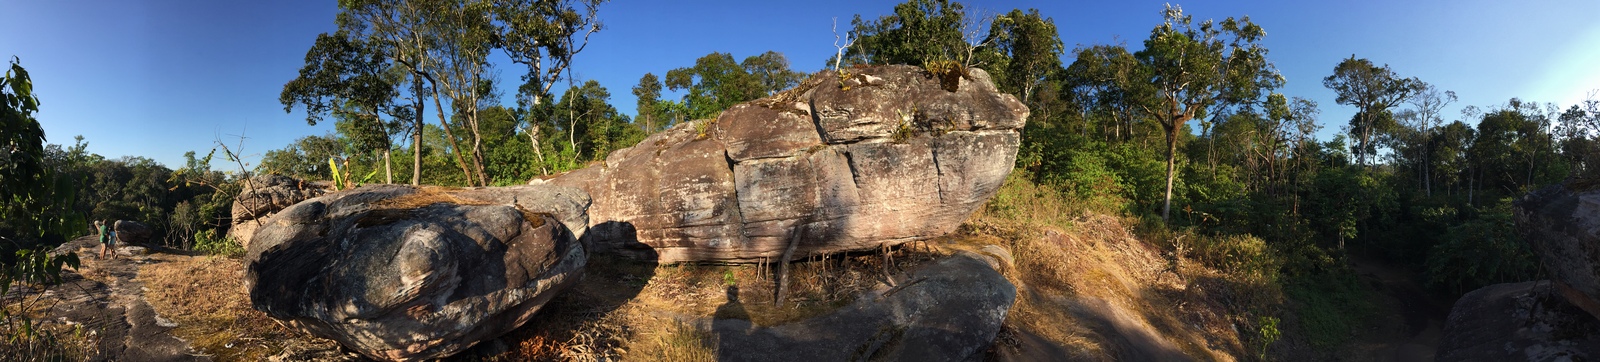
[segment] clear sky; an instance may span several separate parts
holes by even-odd
[[[317,33],[334,31],[335,1],[56,1],[0,0],[0,57],[18,56],[33,76],[42,105],[39,115],[50,143],[71,144],[73,135],[85,135],[90,151],[114,158],[126,155],[146,156],[174,168],[180,165],[184,151],[207,151],[218,138],[233,144],[244,134],[246,154],[284,147],[298,137],[329,132],[332,125],[307,126],[301,112],[285,113],[277,98],[283,84],[294,77]],[[1445,111],[1450,120],[1463,105],[1494,106],[1514,97],[1569,106],[1600,85],[1600,0],[1446,1],[1345,0],[1341,1],[1175,1],[1199,19],[1247,15],[1266,30],[1269,57],[1290,81],[1282,93],[1316,100],[1321,106],[1322,138],[1329,138],[1355,111],[1336,104],[1321,82],[1339,61],[1354,54],[1458,93],[1462,100]],[[629,90],[646,71],[661,74],[711,52],[728,52],[740,59],[772,49],[786,54],[797,71],[817,71],[834,52],[830,18],[847,25],[852,14],[874,17],[890,12],[897,1],[659,1],[618,0],[602,5],[600,16],[607,26],[576,59],[576,77],[597,80],[611,91],[613,105],[632,115],[635,102]],[[1163,1],[963,1],[970,8],[999,14],[1014,8],[1035,8],[1055,21],[1067,46],[1123,42],[1136,50],[1160,19]],[[500,74],[510,85],[523,70],[501,61]]]

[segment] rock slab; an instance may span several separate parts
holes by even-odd
[[[1465,294],[1455,304],[1445,324],[1443,339],[1437,350],[1436,361],[1581,361],[1600,357],[1600,321],[1572,304],[1555,292],[1549,280],[1491,285]]]
[[[528,321],[555,293],[574,284],[581,276],[588,254],[577,238],[583,233],[588,196],[578,189],[552,186],[464,189],[384,185],[358,188],[306,200],[284,209],[264,221],[248,250],[245,281],[253,307],[316,336],[332,339],[366,356],[380,360],[409,361],[446,357],[509,331]]]
[[[970,252],[959,253],[925,266],[898,278],[896,286],[869,292],[850,305],[830,314],[779,326],[761,327],[741,319],[717,319],[711,324],[719,342],[718,361],[954,361],[983,360],[983,354],[992,344],[1016,296],[1016,289],[998,270],[1000,261]]]
[[[879,66],[853,69],[843,82],[835,73],[824,72],[781,94],[731,107],[714,119],[683,123],[645,139],[638,145],[611,153],[603,164],[561,175],[547,183],[579,187],[595,197],[590,216],[594,249],[663,262],[753,262],[776,259],[795,241],[797,257],[879,247],[940,236],[953,230],[996,192],[1012,169],[1028,109],[1011,95],[998,92],[984,71],[972,68],[954,92],[943,89],[931,74],[914,66]]]
[[[1515,203],[1514,216],[1517,227],[1560,293],[1572,303],[1596,317],[1600,317],[1600,189],[1582,190],[1573,188],[1569,185],[1555,185],[1530,193]]]

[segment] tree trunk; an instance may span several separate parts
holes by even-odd
[[[422,100],[423,93],[422,88],[423,88],[420,77],[414,75],[414,106],[417,112],[414,116],[413,149],[414,154],[411,185],[416,186],[420,185],[420,177],[422,170],[422,159],[421,150],[422,134],[424,123],[424,114],[425,104]]]
[[[385,184],[393,184],[392,176],[391,157],[391,152],[388,148],[383,151],[384,164],[385,176]]]
[[[1166,188],[1162,214],[1163,223],[1170,224],[1170,213],[1175,175],[1175,155],[1177,139],[1177,127],[1181,124],[1174,120],[1172,124],[1166,125],[1167,141],[1167,157],[1166,180]]]
[[[469,186],[473,186],[473,176],[461,154],[461,150],[445,115],[442,109],[442,105],[440,99],[436,83],[433,90],[433,98],[435,105],[436,111],[451,147],[451,153],[454,157],[464,176],[464,180]]]
[[[481,135],[478,123],[477,114],[476,110],[472,110],[467,115],[468,121],[473,138],[473,148],[472,153],[474,165],[476,169],[478,181],[480,186],[488,186],[486,174],[483,161],[481,146]]]

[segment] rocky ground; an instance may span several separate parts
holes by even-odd
[[[238,320],[228,321],[233,331],[222,336],[205,336],[198,333],[194,315],[216,311],[197,308],[185,309],[175,308],[171,297],[174,292],[187,289],[192,292],[183,299],[201,303],[233,301],[236,307],[225,314],[232,315],[254,312],[237,306],[245,298],[240,290],[202,290],[201,285],[238,276],[231,273],[181,280],[165,279],[153,270],[186,269],[215,260],[236,265],[237,261],[219,257],[189,255],[164,249],[125,245],[117,248],[118,258],[98,260],[99,243],[93,235],[78,238],[57,248],[55,253],[76,253],[81,262],[80,268],[64,272],[65,282],[36,295],[46,308],[40,311],[45,327],[65,331],[81,328],[82,341],[91,345],[88,361],[188,361],[276,359],[281,360],[301,360],[305,357],[344,355],[331,342],[290,334],[263,335],[245,332],[249,329],[287,331],[268,325],[237,324]],[[192,343],[198,339],[206,339],[203,344]]]
[[[138,278],[140,265],[153,262],[148,248],[136,246],[118,247],[116,259],[97,260],[98,244],[93,235],[79,238],[62,246],[57,252],[76,252],[83,265],[75,272],[66,272],[66,283],[53,287],[46,296],[56,301],[47,312],[51,322],[82,326],[95,344],[97,351],[90,357],[90,361],[186,361],[209,360],[206,356],[193,350],[187,342],[173,336],[170,332],[176,324],[156,313],[144,297],[144,282]]]

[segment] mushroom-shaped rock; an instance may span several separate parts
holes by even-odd
[[[993,196],[1013,167],[1028,109],[1013,96],[998,92],[984,71],[971,68],[951,92],[931,73],[915,66],[879,66],[854,69],[843,81],[835,72],[822,73],[781,94],[731,107],[715,119],[684,123],[653,135],[633,147],[612,152],[603,164],[565,174],[544,182],[582,188],[596,197],[590,215],[594,249],[668,262],[700,261],[749,262],[775,259],[796,242],[794,257],[875,248],[948,234]]]
[[[578,189],[550,186],[530,186],[476,189],[452,189],[386,185],[335,193],[293,204],[265,221],[248,250],[246,282],[253,307],[314,335],[332,339],[367,356],[384,360],[421,360],[452,355],[481,341],[499,336],[525,323],[557,292],[577,282],[588,257],[576,237],[582,233],[588,197]]]

